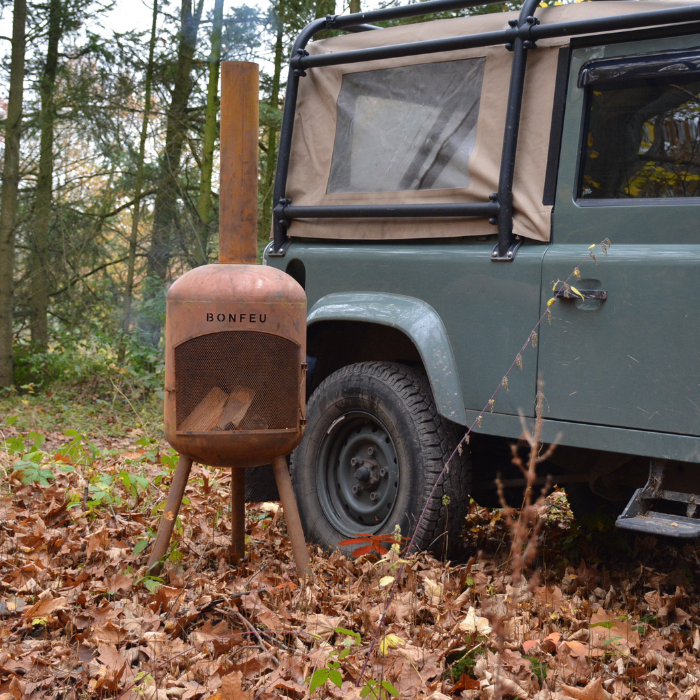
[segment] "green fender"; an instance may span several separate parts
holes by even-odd
[[[448,335],[440,317],[430,305],[419,299],[403,295],[383,293],[337,293],[324,296],[315,303],[308,314],[307,322],[308,326],[324,321],[358,321],[389,326],[402,332],[413,342],[421,357],[429,380],[439,413],[455,423],[466,425],[466,414],[459,376]]]

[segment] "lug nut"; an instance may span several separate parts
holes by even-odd
[[[367,451],[370,456],[372,456],[374,453],[374,448],[370,446]]]
[[[370,494],[370,498],[372,501],[376,501],[377,500],[379,495],[378,494],[377,492],[373,492]]]
[[[355,467],[358,463],[358,462],[357,458],[353,457],[350,461],[351,466]]]
[[[355,495],[356,494],[359,492],[360,488],[360,487],[356,485],[352,487],[352,490]]]
[[[387,469],[383,468],[379,470],[379,474],[381,478],[382,477],[386,476],[387,471],[385,470]]]

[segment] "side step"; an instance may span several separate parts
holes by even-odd
[[[616,525],[621,528],[654,535],[690,539],[700,537],[700,519],[695,517],[700,503],[700,494],[691,494],[661,489],[664,474],[665,460],[651,460],[648,482],[643,488],[637,489],[623,512],[616,520]],[[655,502],[663,501],[686,504],[686,516],[675,515],[652,510]]]

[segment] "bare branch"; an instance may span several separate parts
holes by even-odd
[[[75,277],[64,287],[50,294],[49,297],[53,297],[65,292],[77,283],[110,266],[123,262],[128,259],[128,255],[115,260],[103,264],[86,273]]]

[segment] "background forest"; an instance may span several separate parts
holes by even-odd
[[[63,374],[73,374],[88,356],[100,363],[157,364],[166,286],[183,271],[217,259],[218,201],[218,100],[219,66],[221,60],[252,60],[261,63],[260,216],[261,247],[270,228],[272,182],[284,82],[284,64],[293,37],[306,22],[335,10],[333,0],[275,0],[268,5],[228,7],[220,0],[206,12],[202,0],[182,0],[181,5],[154,0],[151,31],[112,32],[107,22],[116,5],[85,0],[50,0],[44,3],[18,0],[0,5],[4,19],[13,18],[12,35],[0,37],[4,50],[0,107],[3,154],[3,178],[0,229],[0,387],[41,385]]]
[[[152,13],[151,30],[119,32],[110,29],[110,16],[133,10],[134,4],[97,0],[0,0],[1,20],[13,35],[0,36],[3,53],[0,93],[0,136],[3,150],[2,199],[0,206],[0,391],[33,390],[59,379],[80,382],[102,373],[136,372],[138,391],[148,387],[148,376],[159,386],[160,344],[167,285],[189,268],[217,260],[219,71],[221,60],[252,60],[261,64],[259,164],[259,250],[264,248],[271,225],[271,196],[288,56],[293,38],[304,25],[316,17],[361,9],[359,0],[341,6],[334,0],[265,0],[250,6],[215,0],[213,8],[199,0],[145,2],[140,14]]]

